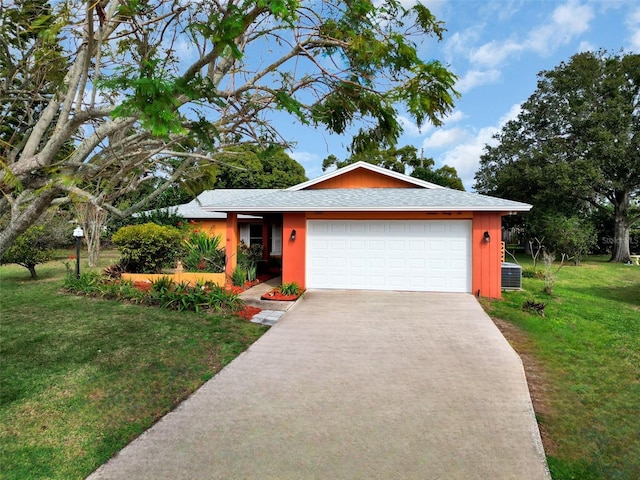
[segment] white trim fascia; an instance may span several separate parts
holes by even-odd
[[[338,169],[311,180],[295,185],[284,190],[285,191],[298,191],[352,171],[358,168],[364,168],[374,172],[406,182],[413,184],[419,187],[430,189],[443,189],[448,188],[439,185],[421,180],[416,178],[362,161],[359,161]]]
[[[222,207],[215,207],[217,211],[228,212],[243,212],[241,211],[260,213],[283,212],[387,212],[446,212],[448,211],[457,212],[528,212],[533,207],[529,205],[517,206],[510,206],[506,205],[500,206],[436,206],[425,207],[423,206],[399,207],[390,206],[386,207],[311,207],[307,206],[303,207],[284,207],[280,206],[266,207],[246,206]]]

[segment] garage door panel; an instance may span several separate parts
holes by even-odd
[[[308,225],[307,258],[307,284],[309,288],[384,289],[423,291],[470,292],[471,249],[470,245],[471,221],[427,220],[403,221],[336,221],[310,220]]]

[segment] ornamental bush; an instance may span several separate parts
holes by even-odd
[[[176,258],[180,257],[182,253],[182,233],[176,228],[168,226],[162,226],[152,223],[122,227],[111,239],[121,253],[121,263],[127,272],[136,273],[158,273],[162,267],[172,266]]]
[[[221,248],[222,240],[221,236],[209,236],[204,232],[200,232],[196,230],[190,233],[184,242],[185,248],[185,253],[182,260],[187,271],[201,271],[206,272],[221,273],[225,271],[225,253],[223,248]]]
[[[42,224],[28,228],[22,235],[21,234],[0,259],[0,264],[15,263],[28,269],[33,279],[37,278],[35,266],[48,261],[52,258],[53,251],[50,247],[48,236],[45,228]]]

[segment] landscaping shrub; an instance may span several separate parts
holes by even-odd
[[[175,260],[183,252],[182,233],[176,228],[168,226],[160,226],[153,223],[148,223],[141,225],[134,225],[121,228],[113,237],[113,241],[118,247],[122,255],[121,264],[128,272],[137,273],[158,273],[161,268],[172,265]]]
[[[184,266],[187,271],[199,271],[217,273],[221,273],[225,271],[225,251],[220,247],[222,240],[220,236],[215,236],[211,237],[204,233],[196,230],[190,233],[184,242],[186,252],[182,259]]]
[[[68,272],[64,282],[63,287],[66,291],[78,294],[115,300],[124,300],[134,303],[145,303],[144,295],[128,281],[112,280],[94,271],[89,271],[83,273],[78,277]]]
[[[298,295],[301,293],[298,285],[295,281],[290,283],[284,283],[279,287],[279,291],[284,295]]]
[[[238,294],[229,292],[222,287],[209,283],[200,283],[193,287],[186,282],[176,283],[168,277],[163,277],[149,284],[147,288],[136,287],[132,282],[108,279],[96,272],[85,272],[78,278],[74,275],[68,274],[64,283],[64,289],[69,292],[84,295],[117,300],[123,300],[138,304],[153,306],[180,311],[194,311],[211,310],[217,313],[230,313],[239,311],[244,305]]]
[[[263,246],[259,244],[256,244],[249,246],[242,241],[238,247],[237,262],[238,267],[233,275],[235,275],[237,270],[239,276],[241,271],[245,274],[241,281],[238,275],[237,281],[232,277],[233,284],[235,285],[242,286],[246,280],[253,281],[257,278],[258,263],[262,260]]]
[[[18,237],[12,245],[4,254],[0,259],[0,264],[15,263],[28,269],[33,279],[37,279],[37,274],[35,268],[36,265],[49,261],[52,257],[53,251],[47,239],[47,234],[43,225],[39,225],[31,227]]]
[[[233,271],[232,276],[232,284],[235,286],[243,287],[247,279],[247,273],[246,269],[240,266],[237,266],[235,270]]]

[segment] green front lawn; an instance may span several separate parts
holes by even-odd
[[[554,480],[579,480],[602,479],[635,480],[640,478],[640,267],[606,263],[606,258],[596,256],[578,267],[566,266],[559,270],[553,297],[542,295],[543,284],[541,280],[525,278],[522,292],[503,292],[503,300],[484,303],[490,315],[515,325],[527,335],[529,347],[543,370],[542,381],[536,371],[534,382],[543,381],[545,411],[537,412],[544,435],[549,464]],[[526,300],[547,303],[544,317],[522,311],[522,305]],[[522,347],[515,342],[516,351]]]
[[[236,318],[172,311],[63,294],[61,288],[66,269],[61,260],[37,266],[39,280],[31,281],[27,270],[17,266],[0,266],[0,477],[6,479],[82,479],[174,407],[263,334],[267,328]]]
[[[0,477],[8,479],[50,478],[69,479],[85,477],[234,358],[265,331],[263,327],[234,318],[165,310],[62,294],[60,289],[65,271],[64,263],[57,261],[38,267],[39,281],[30,281],[26,268],[11,266],[0,267]],[[568,266],[559,271],[553,298],[542,294],[542,280],[525,278],[523,292],[505,292],[503,300],[483,302],[491,315],[507,321],[526,335],[526,348],[535,356],[539,368],[533,381],[542,383],[544,409],[537,411],[554,480],[624,479],[640,479],[640,275],[640,267],[610,264],[603,258],[592,258],[579,267]],[[547,303],[545,317],[523,312],[521,306],[526,299]],[[524,343],[516,343],[514,348],[522,350]]]

